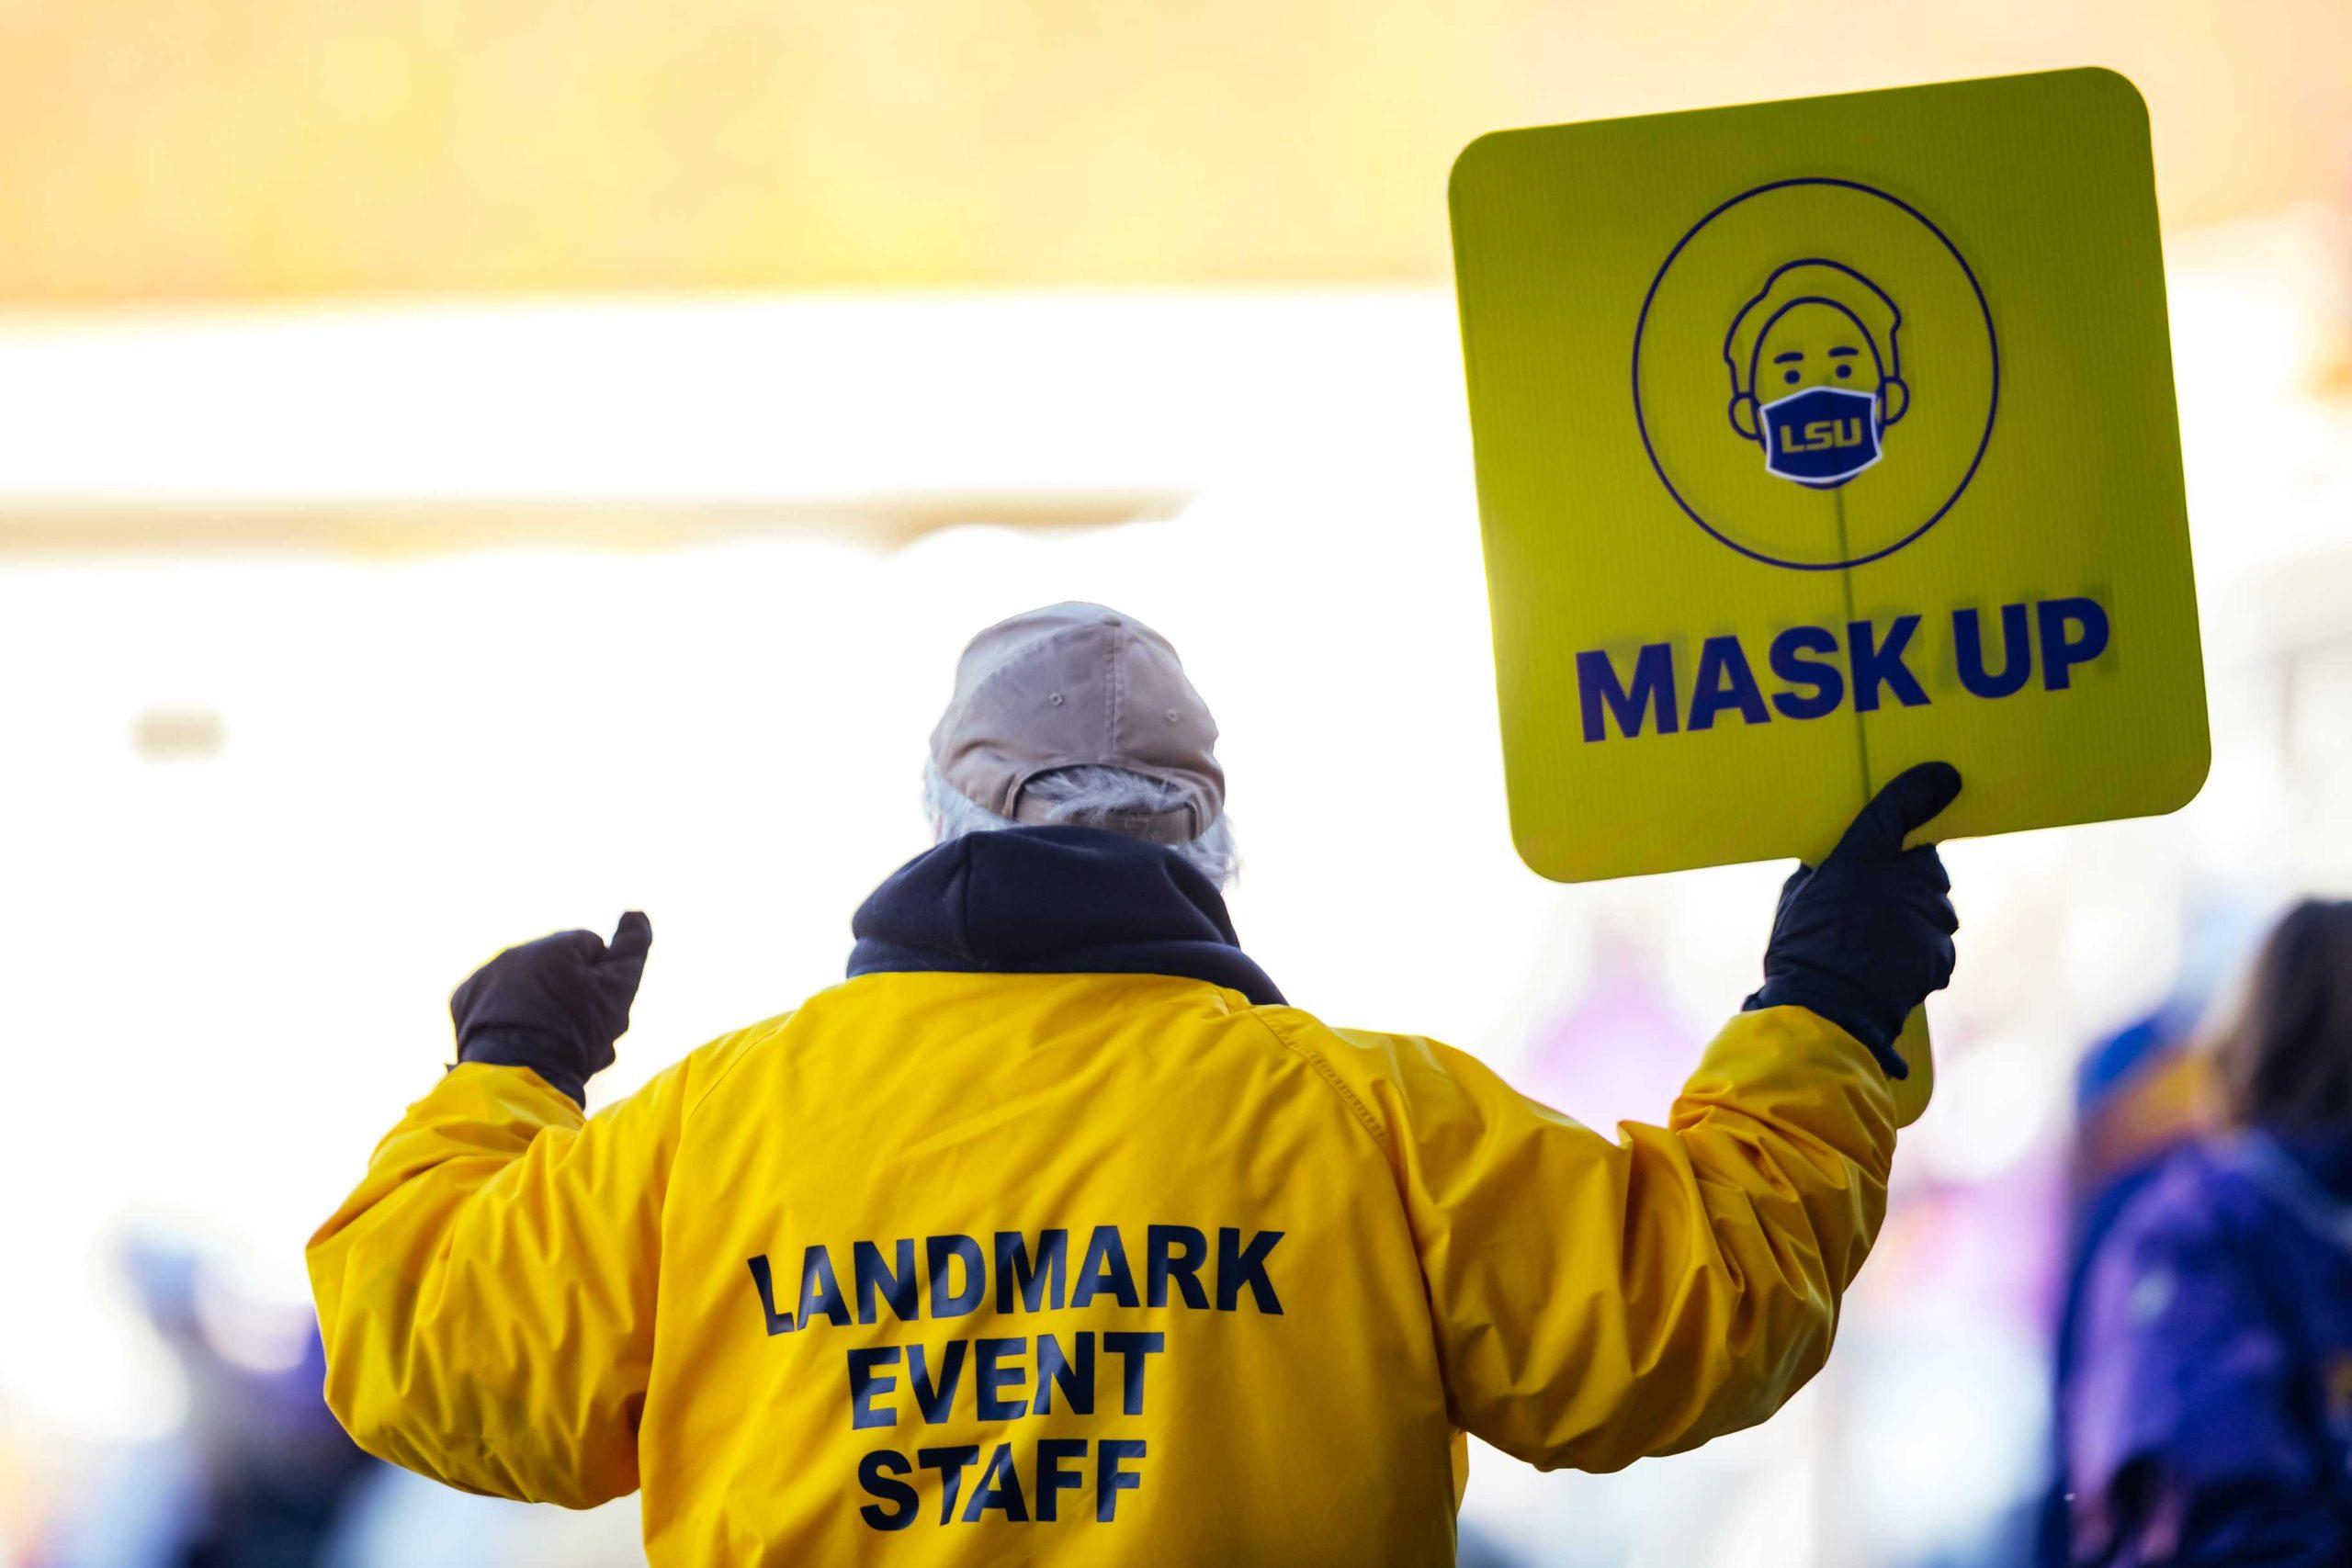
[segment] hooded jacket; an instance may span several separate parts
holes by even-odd
[[[2109,1568],[2244,1563],[2316,1568],[2352,1562],[2352,1133],[2274,1134],[2249,1131],[2192,1145],[2169,1156],[2122,1209],[2092,1257],[2060,1395],[2075,1562]]]
[[[1170,851],[1088,829],[1033,828],[959,838],[902,867],[858,911],[850,977],[786,1014],[717,1040],[590,1119],[526,1067],[460,1065],[407,1112],[308,1253],[328,1355],[328,1403],[369,1451],[464,1489],[583,1507],[639,1488],[652,1563],[1452,1563],[1465,1430],[1536,1466],[1611,1470],[1762,1420],[1823,1363],[1839,1304],[1881,1223],[1897,1117],[1886,1077],[1857,1040],[1795,1007],[1738,1014],[1705,1053],[1663,1126],[1623,1124],[1613,1141],[1516,1093],[1470,1055],[1420,1037],[1332,1028],[1291,1005],[1240,949],[1216,890]]]

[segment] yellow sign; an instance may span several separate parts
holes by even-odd
[[[1452,175],[1453,226],[1514,834],[1523,859],[1547,877],[1581,880],[1825,852],[1875,786],[1917,761],[1951,760],[1967,783],[1933,837],[1982,834],[2168,811],[2194,797],[2210,757],[2145,108],[2122,76],[2084,70],[1498,133],[1465,149]]]

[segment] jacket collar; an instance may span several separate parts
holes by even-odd
[[[1272,982],[1240,948],[1223,900],[1213,885],[1172,850],[1105,830],[1071,827],[1028,827],[965,834],[905,863],[874,892],[854,916],[849,976],[892,972],[1154,974],[1198,979],[1240,991],[1255,1005],[1280,1005],[1283,999]]]

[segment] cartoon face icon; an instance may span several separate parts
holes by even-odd
[[[1769,471],[1811,489],[1836,489],[1880,461],[1884,434],[1909,408],[1909,389],[1901,375],[1897,334],[1902,316],[1891,299],[1860,273],[1835,262],[1810,258],[1781,265],[1736,315],[1723,349],[1734,386],[1728,418],[1736,434],[1763,446]]]

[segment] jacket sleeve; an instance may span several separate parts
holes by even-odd
[[[592,1119],[527,1067],[458,1065],[378,1145],[362,1182],[309,1243],[308,1267],[325,1345],[327,1404],[363,1450],[466,1491],[584,1508],[637,1488],[636,1431],[650,1366],[662,1198],[690,1089],[692,1056]]]
[[[2073,1561],[2105,1567],[2263,1563],[2292,1568],[2352,1562],[2352,1541],[2335,1502],[2327,1444],[2317,1422],[2318,1381],[2291,1348],[2295,1336],[2272,1308],[2211,1212],[2210,1190],[2168,1190],[2162,1179],[2127,1205],[2094,1256],[2075,1341],[2074,1375],[2064,1392]]]
[[[1680,1451],[1767,1418],[1825,1362],[1843,1292],[1857,1272],[1883,1220],[1896,1113],[1885,1076],[1860,1042],[1800,1008],[1776,1008],[1738,1015],[1713,1042],[1662,1127],[1623,1122],[1615,1143],[1515,1091],[1472,1056],[1422,1039],[1340,1032],[1366,1058],[1354,1064],[1415,1234],[1456,1424],[1532,1465],[1611,1472],[1645,1456]]]

